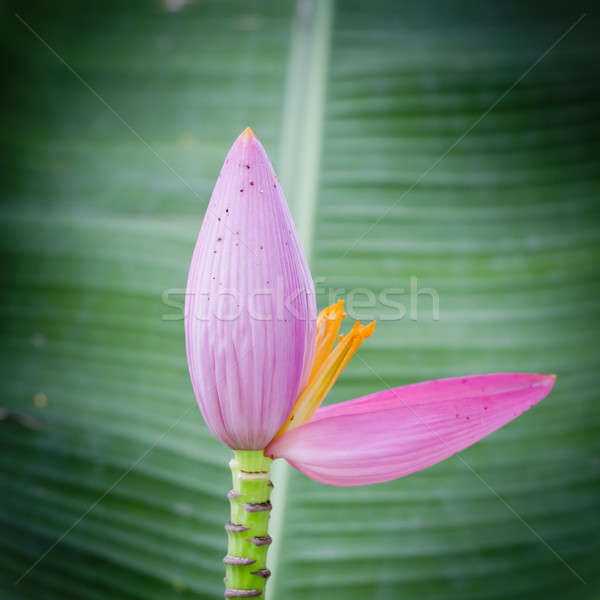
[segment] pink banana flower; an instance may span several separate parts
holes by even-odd
[[[189,370],[200,409],[212,433],[233,449],[262,450],[269,456],[284,459],[311,478],[334,485],[357,485],[393,479],[430,466],[470,445],[512,420],[548,394],[556,378],[552,375],[510,373],[445,379],[390,389],[336,405],[319,408],[321,402],[363,339],[372,333],[374,325],[358,325],[334,347],[343,314],[342,301],[323,310],[316,321],[315,294],[310,272],[278,179],[261,144],[249,128],[240,135],[229,152],[215,186],[193,255],[186,294],[186,336]]]
[[[199,407],[211,431],[228,446],[237,451],[232,466],[235,487],[230,494],[233,521],[227,525],[230,536],[227,577],[228,597],[256,597],[263,589],[234,569],[258,567],[249,574],[260,579],[269,576],[263,556],[249,546],[240,556],[242,546],[233,536],[249,529],[255,537],[245,539],[257,546],[270,542],[265,523],[257,528],[247,520],[247,511],[269,510],[268,492],[247,491],[239,481],[268,479],[268,458],[283,458],[312,479],[337,486],[361,485],[391,480],[431,466],[480,440],[533,406],[552,390],[554,375],[508,373],[443,379],[389,389],[320,409],[323,400],[362,341],[373,333],[375,322],[364,326],[357,322],[347,335],[337,337],[344,314],[342,300],[317,314],[313,281],[283,193],[263,146],[248,127],[235,141],[220,172],[197,240],[189,273],[186,298],[186,345],[190,375]]]

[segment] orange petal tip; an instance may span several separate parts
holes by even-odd
[[[366,338],[371,336],[374,331],[376,323],[376,321],[372,321],[372,322],[365,326],[364,327],[362,331],[363,338]]]

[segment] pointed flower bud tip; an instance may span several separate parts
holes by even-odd
[[[246,127],[246,129],[240,134],[239,139],[245,140],[252,139],[256,139],[256,137],[254,133],[250,127]]]

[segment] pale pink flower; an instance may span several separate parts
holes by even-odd
[[[249,128],[233,144],[218,179],[195,248],[189,274],[186,301],[186,339],[189,368],[194,389],[202,414],[213,433],[233,449],[263,450],[266,456],[284,459],[311,478],[332,485],[360,485],[390,480],[428,467],[473,444],[527,410],[550,392],[556,378],[552,375],[509,373],[443,379],[390,389],[320,409],[321,402],[362,341],[373,333],[374,323],[364,326],[357,323],[346,336],[337,337],[344,312],[341,300],[316,316],[314,289],[309,269],[282,191],[264,149]]]

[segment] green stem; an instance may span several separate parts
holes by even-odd
[[[226,566],[225,582],[226,588],[225,597],[234,598],[261,597],[264,593],[265,585],[270,572],[266,567],[267,552],[271,539],[268,535],[268,526],[271,508],[269,497],[273,486],[269,477],[269,473],[272,460],[264,456],[263,451],[254,451],[236,450],[229,464],[232,472],[233,488],[228,495],[231,506],[231,520],[225,527],[227,531],[228,541],[228,551],[223,561]]]

